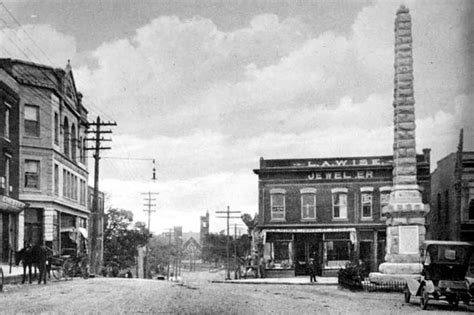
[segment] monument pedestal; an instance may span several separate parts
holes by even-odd
[[[379,267],[379,272],[369,274],[370,281],[380,283],[398,281],[404,281],[407,277],[418,278],[423,267],[420,260],[420,247],[425,240],[426,229],[425,228],[425,215],[429,210],[429,205],[422,204],[421,194],[417,185],[400,185],[394,187],[390,199],[389,205],[382,212],[388,217],[386,221],[387,227],[387,237],[385,261]]]

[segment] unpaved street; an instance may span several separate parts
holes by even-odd
[[[402,293],[371,293],[363,292],[355,293],[339,289],[335,286],[234,284],[208,282],[213,279],[223,279],[225,275],[217,273],[200,272],[196,273],[185,273],[181,284],[167,281],[117,278],[75,279],[71,281],[52,282],[46,285],[7,285],[4,293],[0,293],[0,313],[64,312],[69,313],[154,313],[193,314],[341,314],[357,313],[380,314],[392,314],[420,312],[417,298],[410,304],[404,303]],[[469,310],[463,305],[456,311],[444,304],[439,303],[429,307],[430,314],[451,312],[462,313]],[[470,310],[474,309],[471,305]]]

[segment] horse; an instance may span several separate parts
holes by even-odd
[[[49,273],[50,266],[52,253],[46,246],[35,245],[33,246],[28,246],[19,251],[15,252],[15,264],[18,266],[21,260],[23,263],[23,275],[22,284],[24,284],[26,279],[26,268],[29,267],[29,283],[32,284],[32,271],[31,273],[32,265],[39,269],[39,279],[38,284],[41,284],[42,279],[45,285],[47,281],[46,273]]]

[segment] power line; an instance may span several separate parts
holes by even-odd
[[[226,218],[227,222],[227,227],[226,246],[227,263],[226,270],[227,268],[226,275],[226,280],[230,280],[230,264],[229,257],[230,259],[229,244],[229,219],[234,218],[240,218],[240,216],[238,217],[231,216],[231,214],[239,214],[242,212],[238,211],[230,211],[230,206],[227,206],[227,211],[217,211],[215,212],[220,214],[223,213],[227,215],[225,216],[217,216],[217,218]]]

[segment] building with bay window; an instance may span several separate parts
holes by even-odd
[[[85,137],[87,126],[87,111],[82,103],[82,95],[77,92],[71,67],[69,63],[64,70],[30,62],[12,59],[0,59],[0,69],[13,81],[18,85],[18,112],[13,119],[18,128],[19,153],[15,161],[18,165],[18,180],[19,200],[30,205],[20,213],[19,222],[20,231],[18,241],[22,245],[26,242],[34,244],[46,244],[52,247],[54,251],[60,253],[63,249],[65,234],[60,232],[76,227],[87,228],[90,211],[87,206],[88,173],[85,146]]]
[[[314,258],[322,268],[322,275],[333,275],[351,259],[360,259],[364,261],[369,271],[375,271],[384,259],[385,251],[386,227],[382,209],[388,204],[392,186],[393,156],[374,156],[372,157],[360,157],[316,159],[260,159],[260,167],[253,172],[259,176],[259,219],[258,226],[263,242],[263,255],[267,265],[269,275],[299,275],[307,273],[307,265],[310,259]],[[430,194],[430,150],[425,149],[422,154],[417,155],[418,182],[423,191],[424,202],[428,202]]]
[[[0,176],[0,264],[9,262],[11,251],[17,250],[22,246],[21,242],[20,216],[23,212],[26,204],[19,200],[19,129],[17,116],[19,116],[19,87],[16,81],[11,78],[6,72],[0,69]]]

